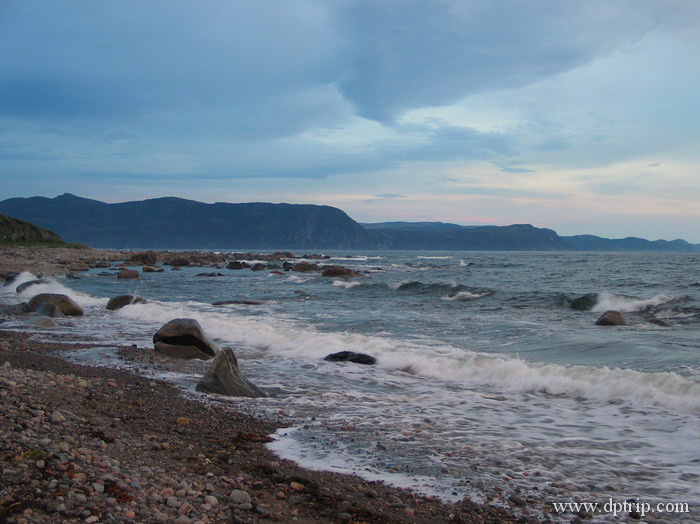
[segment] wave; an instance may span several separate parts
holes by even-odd
[[[442,300],[449,301],[469,301],[481,298],[490,294],[489,292],[479,293],[473,293],[469,291],[461,291],[454,295],[448,295],[441,297]]]
[[[419,259],[432,260],[445,260],[452,259],[455,257],[451,256],[418,256],[415,258]]]
[[[363,283],[358,281],[354,281],[346,282],[348,281],[334,280],[332,286],[337,287],[345,289],[349,289],[363,285]]]
[[[591,310],[594,312],[604,312],[610,310],[615,310],[623,312],[639,312],[643,311],[672,302],[685,299],[685,297],[680,297],[668,296],[660,294],[648,299],[640,299],[633,297],[608,293],[599,293],[598,300]]]
[[[30,300],[33,296],[43,293],[63,294],[68,296],[82,307],[99,306],[106,306],[108,299],[96,297],[70,289],[61,283],[54,279],[44,277],[43,282],[32,285],[26,288],[20,293],[16,295],[26,301]],[[21,284],[35,280],[38,280],[38,276],[24,270],[9,286],[2,287],[3,293],[16,293],[16,290]]]

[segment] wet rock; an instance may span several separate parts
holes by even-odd
[[[42,279],[38,279],[25,282],[17,286],[16,291],[19,294],[23,292],[30,287],[36,285],[45,284],[49,283],[49,280],[41,278]]]
[[[38,316],[40,317],[29,318],[25,323],[25,325],[38,328],[43,328],[48,329],[57,327],[58,325],[54,319],[47,316]]]
[[[604,326],[622,326],[628,324],[627,320],[621,312],[613,310],[609,310],[604,313],[596,320],[595,325]]]
[[[664,320],[659,319],[655,318],[652,318],[648,321],[652,324],[663,327],[672,327],[672,324]]]
[[[147,300],[139,296],[135,295],[125,294],[127,295],[119,295],[114,297],[110,299],[105,309],[112,310],[116,310],[120,309],[125,306],[132,304],[140,304],[147,303]]]
[[[228,396],[249,397],[254,398],[267,396],[267,394],[251,382],[244,377],[240,371],[236,357],[232,349],[228,348],[224,348],[218,353],[205,374],[196,387],[198,391],[210,393],[215,393]]]
[[[317,271],[320,269],[318,265],[307,262],[300,262],[291,266],[291,270],[297,272],[306,272]]]
[[[233,270],[239,270],[243,269],[243,264],[239,261],[232,261],[228,263],[227,268]]]
[[[164,268],[158,268],[148,265],[142,267],[142,272],[145,273],[157,273],[164,272]]]
[[[3,287],[7,287],[14,283],[19,275],[19,273],[15,272],[10,272],[5,275],[5,280],[3,286]]]
[[[175,267],[179,267],[188,266],[190,263],[190,261],[186,259],[182,258],[172,258],[168,263],[168,265]]]
[[[52,318],[57,317],[61,317],[65,316],[61,309],[54,303],[47,302],[38,305],[34,312],[41,316],[50,317]]]
[[[85,272],[90,270],[90,266],[88,264],[81,262],[75,262],[68,265],[67,269],[72,272]]]
[[[139,271],[130,269],[121,269],[117,275],[117,278],[120,279],[132,280],[139,279],[140,275]]]
[[[146,252],[131,254],[130,260],[136,265],[141,265],[152,266],[157,263],[157,254],[153,251],[146,251]]]
[[[574,310],[581,311],[589,311],[597,304],[598,300],[598,294],[594,293],[590,293],[577,298],[572,301],[569,307]]]
[[[28,311],[35,312],[40,305],[46,303],[55,304],[62,312],[65,316],[82,316],[84,313],[83,309],[68,296],[61,294],[43,293],[35,296],[31,299],[28,305]]]
[[[154,348],[158,352],[169,356],[186,359],[196,359],[207,360],[213,358],[219,351],[215,344],[206,337],[201,326],[197,320],[186,318],[180,318],[172,320],[160,328],[153,337]]]
[[[376,363],[376,358],[366,354],[361,353],[357,353],[349,351],[341,351],[327,356],[323,359],[326,361],[337,362],[351,362],[355,363],[368,365],[372,365]]]
[[[351,278],[356,277],[360,274],[349,268],[342,266],[338,266],[328,265],[322,267],[322,271],[321,275],[324,277],[349,277]]]

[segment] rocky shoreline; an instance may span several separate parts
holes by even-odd
[[[0,317],[0,453],[2,454],[2,487],[0,487],[0,523],[98,522],[176,522],[181,524],[239,522],[541,522],[533,517],[516,516],[515,506],[511,510],[466,501],[454,505],[349,475],[307,471],[290,461],[280,460],[264,447],[270,436],[283,423],[232,409],[215,401],[205,404],[182,394],[175,386],[118,369],[78,365],[64,358],[67,352],[91,346],[1,329],[8,316]],[[97,250],[5,249],[0,253],[0,273],[27,270],[44,274],[65,274],[70,264],[89,260],[122,260],[124,253]],[[170,366],[168,358],[132,348],[115,348],[126,359],[153,358],[159,366]],[[527,514],[527,508],[519,502],[517,515]]]

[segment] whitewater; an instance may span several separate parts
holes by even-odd
[[[514,496],[530,501],[600,500],[632,498],[700,504],[700,275],[698,253],[523,253],[333,252],[328,263],[344,265],[364,274],[351,280],[322,277],[317,273],[221,270],[225,277],[201,277],[202,267],[145,274],[137,281],[123,282],[104,269],[81,273],[79,279],[57,278],[15,294],[15,286],[35,277],[25,273],[0,295],[4,304],[20,303],[38,292],[66,293],[87,310],[84,317],[59,320],[59,327],[41,332],[46,339],[56,334],[152,349],[151,337],[160,326],[176,317],[196,318],[219,345],[235,348],[243,373],[273,396],[266,399],[232,399],[232,406],[288,416],[289,427],[278,431],[271,450],[306,467],[353,473],[407,487],[451,501],[465,498],[499,504]],[[364,352],[378,359],[375,366],[326,362],[322,357],[338,351]],[[121,365],[115,354],[105,350],[77,350],[74,358],[94,364]],[[110,297],[126,293],[137,294],[149,300],[112,313],[104,308]],[[609,308],[623,312],[630,324],[619,327],[596,327],[595,319]],[[178,383],[192,396],[198,375],[188,372],[160,377]],[[570,309],[573,299],[594,293],[595,303],[587,312]],[[2,324],[3,329],[32,330],[19,320]],[[256,304],[211,305],[224,300],[247,300]]]

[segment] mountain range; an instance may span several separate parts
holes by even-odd
[[[368,224],[357,223],[341,210],[328,206],[293,204],[251,203],[204,203],[180,198],[168,197],[112,204],[84,198],[67,193],[54,198],[39,197],[6,199],[0,203],[0,213],[26,221],[59,234],[65,240],[103,248],[150,249],[316,249],[455,250],[554,251],[571,250],[594,251],[700,251],[700,246],[683,240],[651,241],[639,238],[609,239],[589,235],[559,236],[555,231],[526,224],[503,226],[467,226],[438,222],[391,222]]]

